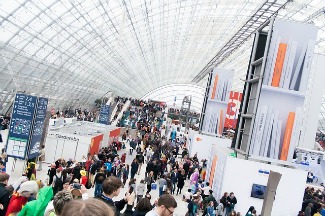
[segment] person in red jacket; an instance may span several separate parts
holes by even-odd
[[[126,153],[124,153],[123,155],[122,153],[121,159],[121,163],[123,163],[124,164],[126,160]]]
[[[38,184],[37,185],[36,181],[28,181],[23,183],[22,183],[16,193],[13,194],[10,200],[9,205],[7,209],[6,216],[20,212],[22,208],[27,202],[31,197],[36,197],[39,189]]]
[[[88,181],[87,172],[85,170],[81,170],[80,173],[82,177],[81,176],[81,180],[80,183],[85,186],[86,186]]]

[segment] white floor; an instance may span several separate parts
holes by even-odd
[[[14,161],[11,157],[9,160],[7,164],[7,171],[10,175],[11,177],[9,183],[11,184],[15,182],[21,175],[23,171],[24,167],[24,162],[20,160],[17,160],[16,162],[14,171],[12,171],[11,172]],[[183,201],[182,200],[181,195],[176,196],[177,195],[174,196],[177,202],[178,206],[175,211],[174,216],[183,216],[186,214],[187,210],[187,205],[188,204]],[[47,178],[47,176],[48,164],[43,164],[43,170],[41,171],[37,171],[37,178],[45,182]],[[118,152],[120,156],[121,154],[127,152],[126,163],[130,165],[132,161],[135,157],[135,153],[134,151],[133,155],[128,155],[127,151],[126,149]],[[145,167],[147,167],[143,165],[141,170],[140,175],[136,175],[137,183],[139,183],[141,179],[144,179],[145,171]],[[119,196],[113,199],[116,200],[122,199],[128,188],[126,187],[121,189],[121,191]],[[151,191],[151,196],[152,196],[151,200],[152,204],[157,197],[158,199],[158,190],[154,190],[156,191]],[[187,190],[189,186],[189,181],[187,180],[184,187],[182,192],[185,193]],[[94,189],[92,188],[88,190],[89,197],[93,197],[93,195]]]

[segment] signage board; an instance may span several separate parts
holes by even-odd
[[[40,145],[44,128],[44,124],[46,116],[46,112],[48,103],[48,99],[46,98],[39,97],[38,100],[37,105],[34,122],[33,127],[33,131],[30,144],[29,149],[28,159],[34,158],[38,156],[39,154],[40,149]]]
[[[105,105],[105,104],[101,106],[100,114],[99,115],[99,119],[98,123],[103,124],[109,125],[110,117],[110,107],[109,105]]]
[[[16,94],[10,124],[9,130],[9,134],[6,147],[7,156],[16,158],[25,159],[26,151],[29,145],[30,141],[30,137],[33,126],[33,120],[37,101],[37,97],[18,93],[20,94]]]

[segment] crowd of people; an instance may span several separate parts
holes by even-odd
[[[164,108],[158,104],[139,100],[131,100],[131,105],[138,108],[138,117],[137,132],[135,136],[127,129],[118,140],[114,140],[112,145],[103,148],[95,155],[89,154],[80,161],[66,160],[60,158],[50,165],[48,172],[48,178],[45,183],[37,179],[36,163],[29,163],[25,173],[12,185],[8,184],[10,176],[4,172],[0,173],[0,215],[17,215],[21,216],[28,215],[87,215],[162,216],[173,215],[174,210],[181,204],[176,202],[175,197],[179,197],[187,208],[183,215],[194,216],[202,215],[211,216],[258,216],[255,206],[247,206],[248,210],[242,214],[236,211],[237,199],[234,192],[225,192],[222,197],[215,197],[209,181],[206,177],[207,160],[198,158],[196,154],[191,158],[185,145],[186,141],[186,136],[177,137],[172,132],[168,138],[162,134],[157,122],[157,112],[162,112]],[[325,215],[322,209],[324,192],[308,187],[305,192],[304,201],[302,208],[298,215],[314,216]],[[150,197],[155,190],[159,194],[159,198],[154,200]],[[126,188],[126,193],[121,195],[121,188]],[[113,201],[113,197],[122,197],[117,201]],[[89,196],[89,191],[93,187],[93,194]],[[127,162],[126,158],[132,158],[131,163]],[[123,101],[128,98],[119,98]]]
[[[71,110],[66,109],[65,111],[59,110],[56,113],[53,109],[51,113],[51,117],[52,119],[63,118],[71,118],[76,117],[77,119],[77,121],[84,121],[95,122],[97,117],[99,113],[99,111],[95,109],[91,111],[87,109],[82,110],[81,108],[77,108],[79,109]]]
[[[127,127],[140,130],[143,126],[143,124],[149,125],[155,128],[155,130],[159,130],[161,128],[164,118],[164,110],[166,106],[165,104],[159,102],[151,101],[139,100],[135,99],[131,99],[131,104],[128,110],[123,113],[123,117],[119,123],[120,126]]]
[[[305,190],[303,201],[302,208],[298,215],[299,216],[318,216],[325,215],[325,208],[324,210],[325,203],[324,199],[325,195],[325,188],[324,190],[316,189],[312,187],[307,187]]]

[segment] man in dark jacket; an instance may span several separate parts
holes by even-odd
[[[138,176],[140,174],[141,168],[144,161],[144,157],[141,151],[136,157],[138,164],[139,164],[138,169]]]
[[[146,178],[148,174],[152,171],[153,171],[154,165],[155,164],[151,161],[148,161],[146,168],[145,177]]]
[[[8,190],[6,188],[10,176],[6,173],[0,173],[0,216],[5,216],[10,199],[10,195]]]
[[[106,178],[102,184],[103,193],[97,196],[96,198],[101,200],[111,207],[114,211],[115,212],[114,216],[120,216],[120,212],[125,206],[126,203],[127,205],[127,197],[119,201],[115,201],[115,202],[112,200],[113,198],[119,195],[121,188],[123,185],[122,181],[116,177],[112,176]]]
[[[230,214],[228,213],[231,212],[233,210],[234,210],[236,203],[237,205],[237,200],[233,192],[231,192],[227,198],[226,209],[226,215]]]
[[[175,190],[178,177],[178,172],[176,168],[175,167],[174,172],[173,171],[171,175],[172,189],[171,194],[174,194]]]

